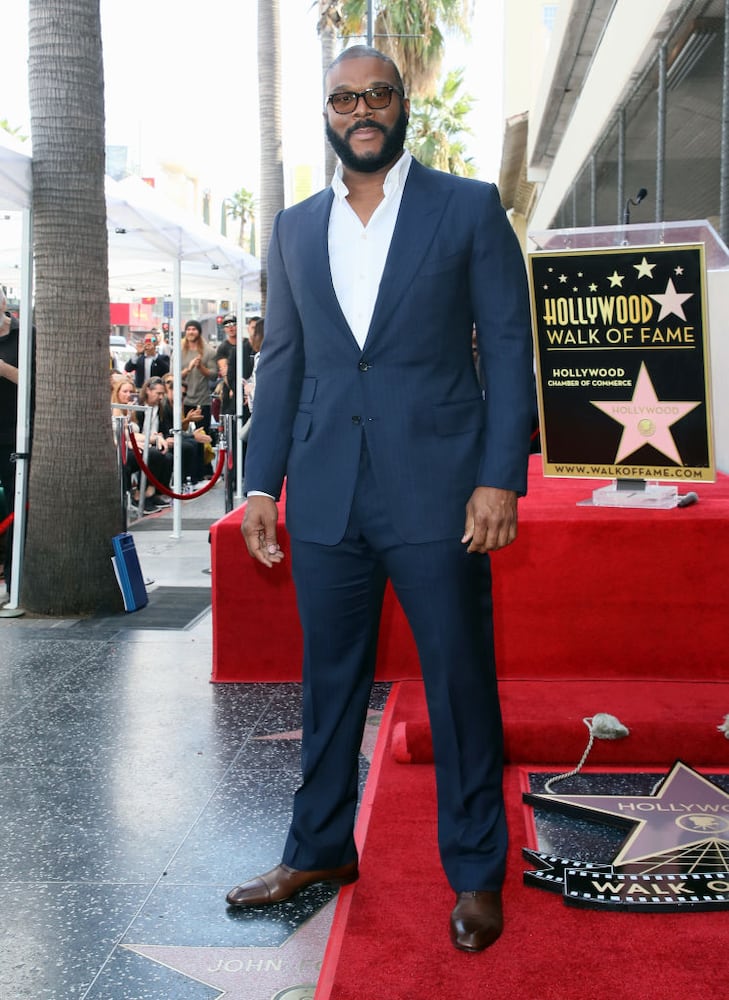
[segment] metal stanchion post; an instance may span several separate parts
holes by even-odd
[[[234,450],[234,438],[233,433],[235,425],[235,419],[233,414],[223,414],[222,419],[224,431],[224,440],[227,452],[224,464],[224,472],[223,476],[225,500],[225,514],[229,513],[233,508],[234,474],[236,468],[230,469],[229,456],[235,454]]]
[[[117,461],[120,491],[120,501],[122,517],[122,531],[126,533],[128,525],[127,494],[126,481],[126,471],[124,458],[125,446],[124,434],[125,428],[125,420],[123,416],[118,416],[114,418],[114,434],[117,446]]]
[[[152,407],[146,405],[141,408],[144,414],[143,423],[143,433],[144,437],[142,453],[144,465],[148,466],[149,451],[150,443],[150,437],[154,429],[154,412]],[[139,494],[138,515],[141,519],[145,511],[145,497],[147,482],[147,478],[144,469],[140,467],[139,472]]]

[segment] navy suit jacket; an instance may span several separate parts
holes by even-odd
[[[534,395],[533,359],[527,284],[521,249],[503,210],[495,186],[432,170],[412,161],[364,349],[360,349],[341,310],[332,284],[328,255],[328,226],[333,193],[330,188],[280,213],[275,219],[269,250],[265,338],[257,373],[256,401],[246,457],[246,488],[279,496],[286,478],[288,532],[301,540],[331,545],[341,540],[347,524],[358,472],[362,434],[366,435],[373,469],[396,531],[406,542],[424,542],[462,535],[465,505],[475,486],[485,485],[525,492]],[[485,382],[483,395],[472,360],[472,329],[475,322]]]

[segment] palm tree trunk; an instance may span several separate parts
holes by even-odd
[[[29,482],[29,512],[21,603],[30,610],[51,615],[77,615],[123,606],[111,563],[111,537],[122,529],[122,515],[110,416],[108,254],[104,181],[105,154],[103,72],[99,0],[29,0],[29,90],[33,147],[36,360],[35,419]]]
[[[260,136],[260,178],[261,186],[259,239],[261,266],[261,307],[265,311],[267,284],[266,258],[274,217],[284,206],[284,188],[283,173],[280,26],[280,9],[279,0],[258,0],[258,57]]]

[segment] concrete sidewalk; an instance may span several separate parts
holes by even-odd
[[[278,864],[288,827],[292,797],[300,779],[300,686],[296,684],[212,684],[212,614],[205,595],[211,584],[208,526],[225,514],[222,485],[200,499],[185,502],[181,538],[172,537],[172,512],[149,515],[131,528],[144,575],[149,578],[150,605],[137,612],[96,619],[0,618],[0,828],[0,995],[18,1000],[211,1000],[224,994],[227,1000],[311,1000],[332,919],[335,889],[316,885],[285,904],[249,912],[226,908],[225,894],[233,885]],[[361,771],[364,780],[388,686],[375,685]],[[255,628],[241,621],[240,647],[255,656]],[[152,604],[166,591],[167,621]]]

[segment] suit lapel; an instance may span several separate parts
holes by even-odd
[[[408,175],[369,330],[367,340],[386,326],[394,309],[402,300],[402,290],[410,285],[418,271],[435,235],[447,204],[448,199],[438,181],[438,172],[429,170],[413,159]]]
[[[338,316],[349,334],[355,347],[359,349],[350,327],[342,311],[332,283],[328,244],[329,223],[333,194],[331,188],[327,188],[311,201],[309,210],[311,215],[311,227],[301,227],[300,237],[301,241],[300,256],[308,276],[308,285],[322,301],[323,311],[331,316]]]
[[[370,338],[386,327],[394,310],[402,299],[402,289],[408,287],[416,275],[437,231],[441,219],[446,209],[448,199],[439,180],[438,172],[430,170],[413,160],[408,175],[365,346]],[[328,231],[333,192],[329,187],[310,201],[310,226],[302,226],[300,230],[300,258],[303,262],[309,286],[321,300],[325,312],[339,317],[343,326],[349,333],[355,348],[359,351],[356,340],[342,311],[332,283],[328,249]]]

